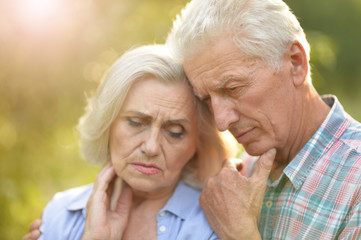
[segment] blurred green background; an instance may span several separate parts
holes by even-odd
[[[187,1],[180,0],[10,0],[0,0],[0,239],[20,239],[26,232],[32,220],[39,217],[43,208],[55,192],[92,182],[99,168],[87,166],[78,153],[78,137],[75,128],[78,117],[82,114],[85,103],[85,93],[91,93],[96,87],[103,73],[112,62],[128,48],[137,45],[164,42],[172,20]],[[361,46],[361,0],[330,1],[326,0],[289,0],[287,2],[298,16],[311,44],[312,52],[313,81],[320,94],[332,93],[338,96],[347,111],[357,120],[361,121]]]

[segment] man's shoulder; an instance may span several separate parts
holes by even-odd
[[[353,119],[350,119],[350,124],[342,135],[339,140],[340,140],[356,151],[360,154],[361,154],[361,123]]]

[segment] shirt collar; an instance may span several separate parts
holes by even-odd
[[[93,190],[93,184],[92,184],[81,187],[77,188],[76,187],[77,192],[76,197],[70,201],[66,208],[67,208],[68,211],[82,211],[83,216],[85,217],[86,213],[86,206],[89,198]]]
[[[350,124],[349,117],[336,97],[332,95],[326,95],[321,97],[325,103],[331,107],[331,109],[326,118],[323,122],[320,127],[312,137],[301,150],[284,170],[284,174],[288,177],[296,189],[300,188],[317,160],[320,159],[323,154],[328,151],[329,147],[341,136]]]
[[[190,187],[186,185],[182,182],[180,181],[171,197],[166,204],[160,211],[161,212],[166,211],[170,212],[184,220],[188,217],[195,205],[198,204],[198,200],[200,195],[200,191],[197,190]]]
[[[191,212],[195,204],[194,200],[199,198],[200,194],[200,191],[194,189],[186,185],[180,181],[171,197],[163,208],[160,212],[164,211],[168,211],[181,218],[184,220]],[[93,189],[93,185],[87,185],[77,190],[78,193],[74,199],[70,201],[67,207],[67,211],[82,211],[84,218],[86,214],[86,208],[87,202],[91,194]],[[194,196],[196,197],[189,197]]]

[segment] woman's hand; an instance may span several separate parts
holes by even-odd
[[[119,188],[115,183],[117,177],[113,166],[109,161],[99,173],[96,178],[93,191],[88,201],[86,219],[84,232],[82,240],[105,239],[109,240],[112,239],[121,239],[126,228],[132,201],[132,193],[130,188],[124,184],[121,193],[119,194],[119,198],[114,200],[113,194],[114,190],[114,185]]]

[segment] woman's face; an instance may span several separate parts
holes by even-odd
[[[136,191],[157,194],[161,194],[167,192],[172,191],[179,179],[182,169],[195,153],[198,133],[197,129],[196,108],[193,95],[189,86],[184,83],[174,84],[161,82],[153,77],[149,77],[135,82],[129,91],[122,107],[117,117],[110,127],[110,152],[111,160],[118,175]]]

